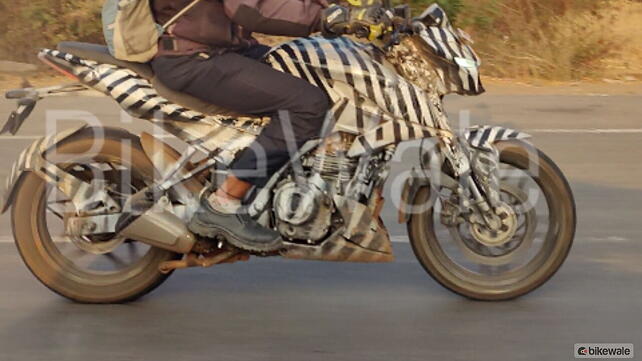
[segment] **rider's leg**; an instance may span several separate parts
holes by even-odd
[[[239,200],[244,198],[248,191],[252,188],[252,184],[241,180],[231,173],[217,191],[216,194],[218,197],[230,200]]]
[[[217,190],[216,192],[209,196],[209,203],[216,209],[230,213],[235,213],[241,206],[241,201],[253,186],[252,184],[241,180],[233,174],[230,174]]]
[[[297,147],[301,146],[305,141],[319,135],[329,106],[329,100],[325,92],[303,80],[277,71],[246,56],[233,53],[208,58],[197,55],[189,57],[161,58],[154,61],[155,72],[166,85],[226,108],[247,114],[270,115],[274,118],[251,147],[242,152],[232,167],[233,174],[218,191],[212,203],[204,204],[203,210],[197,214],[191,228],[198,233],[210,235],[221,229],[241,247],[254,250],[271,250],[279,246],[277,233],[263,228],[243,215],[230,214],[233,207],[223,207],[220,203],[241,199],[252,185],[262,186],[271,174],[289,161],[288,146],[292,143]],[[288,134],[293,134],[295,139],[289,139]],[[287,113],[287,118],[278,116]]]

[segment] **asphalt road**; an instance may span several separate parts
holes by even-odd
[[[467,301],[443,289],[428,277],[411,253],[403,226],[397,225],[393,202],[387,205],[383,216],[396,241],[397,262],[383,265],[361,265],[286,261],[270,259],[209,269],[178,272],[156,292],[134,304],[118,306],[87,306],[70,303],[42,287],[23,266],[11,241],[8,214],[0,220],[0,361],[26,360],[262,360],[572,360],[573,343],[590,342],[632,343],[642,348],[642,166],[642,96],[500,96],[486,95],[476,98],[451,98],[448,103],[453,119],[470,119],[473,124],[501,124],[530,131],[539,147],[557,161],[572,183],[579,215],[577,240],[565,266],[548,284],[524,298],[502,304]],[[45,101],[16,138],[0,137],[0,179],[6,175],[20,151],[32,141],[31,137],[45,133],[46,114],[55,119],[57,110],[89,111],[103,123],[118,124],[118,111],[107,98],[81,97]],[[416,148],[400,154],[394,173],[408,169],[416,156]],[[141,120],[124,126],[138,130],[148,128]],[[12,103],[0,101],[0,114],[8,114]],[[58,129],[68,127],[77,120],[59,121]]]

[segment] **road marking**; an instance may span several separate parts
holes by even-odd
[[[631,240],[623,237],[613,236],[610,236],[606,237],[588,237],[585,242],[590,242],[599,243],[604,242],[613,243],[624,242],[628,242]]]
[[[409,243],[409,239],[408,236],[391,236],[391,241],[394,243]]]
[[[569,129],[543,128],[541,129],[521,129],[519,130],[526,133],[541,134],[559,134],[563,133],[570,134],[642,134],[642,128],[628,128],[616,129],[618,128],[610,129],[606,128],[584,129]],[[0,136],[0,140],[14,140],[18,141],[25,140],[36,140],[42,138],[42,135],[17,135],[15,136]],[[161,134],[156,136],[157,138],[164,139],[169,139],[178,138],[170,134]]]
[[[553,128],[549,129],[526,129],[522,132],[531,133],[554,133],[552,134],[561,133],[586,134],[638,134],[642,133],[642,128],[618,129],[617,128],[611,129],[598,129],[600,128],[592,129],[558,129]]]

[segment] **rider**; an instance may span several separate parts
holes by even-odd
[[[331,104],[328,96],[324,91],[301,79],[275,70],[259,61],[270,48],[260,44],[251,36],[252,32],[276,35],[302,37],[318,31],[333,35],[340,35],[345,32],[351,19],[349,9],[336,5],[329,6],[325,0],[202,0],[175,23],[160,40],[158,53],[151,63],[160,81],[170,88],[240,113],[271,116],[272,120],[258,137],[253,145],[241,152],[231,168],[231,173],[215,193],[205,200],[189,225],[190,230],[199,235],[211,237],[222,231],[234,246],[253,251],[271,251],[280,248],[280,236],[276,231],[262,227],[247,215],[237,211],[244,196],[254,186],[263,186],[272,174],[289,161],[286,134],[294,134],[297,148],[313,137],[318,137]],[[158,23],[165,23],[193,0],[153,0],[153,10]],[[287,123],[278,117],[287,113],[292,133],[284,133]]]

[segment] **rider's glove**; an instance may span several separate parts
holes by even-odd
[[[372,41],[380,37],[391,29],[393,15],[380,5],[376,5],[354,8],[351,9],[337,5],[333,5],[324,10],[322,17],[323,28],[325,35],[337,36],[345,34],[354,34],[358,37],[363,38],[367,38]]]
[[[350,21],[350,10],[344,6],[336,5],[331,5],[322,11],[322,16],[321,20],[322,24],[322,31],[325,36],[339,36],[348,33]]]

